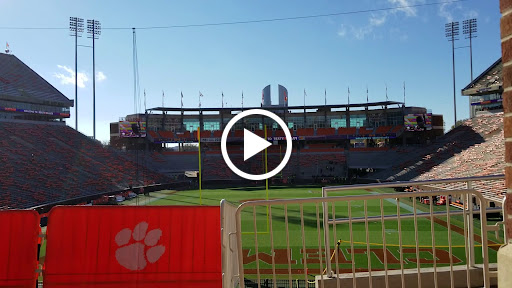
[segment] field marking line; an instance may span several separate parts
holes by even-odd
[[[400,202],[399,204],[401,208],[402,208],[409,211],[409,212],[414,213],[414,208],[406,203]],[[384,199],[384,200],[395,205],[396,207],[397,201],[395,199],[391,199],[388,198]],[[375,191],[370,191],[370,194],[374,194],[372,195],[379,194],[383,194]]]

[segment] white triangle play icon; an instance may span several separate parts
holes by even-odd
[[[244,161],[245,161],[261,151],[272,145],[271,143],[251,132],[246,129],[244,129]]]

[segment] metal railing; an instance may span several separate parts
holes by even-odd
[[[237,243],[234,236],[236,236],[235,219],[233,216],[236,212],[237,207],[222,199],[221,204],[221,221],[222,265],[222,275],[223,287],[237,287],[239,282],[238,273],[239,275],[238,268]]]
[[[373,287],[373,282],[380,281],[389,287],[390,277],[400,277],[400,283],[405,287],[406,274],[413,270],[417,276],[417,287],[437,287],[442,279],[449,275],[449,287],[455,287],[455,276],[463,267],[468,288],[474,281],[471,271],[478,267],[483,281],[481,285],[489,288],[490,284],[488,232],[500,230],[498,226],[487,226],[487,200],[477,191],[470,189],[446,190],[409,193],[387,193],[345,196],[329,196],[328,193],[358,189],[374,189],[407,186],[427,186],[432,184],[504,179],[500,176],[495,176],[343,186],[322,188],[322,197],[313,198],[249,201],[242,204],[235,210],[234,206],[226,203],[222,204],[223,250],[223,272],[225,287],[234,287],[237,283],[243,288],[246,275],[255,275],[254,283],[267,283],[262,277],[272,279],[269,283],[277,283],[279,279],[287,279],[291,288],[297,279],[311,282],[311,274],[316,274],[317,287],[324,287],[327,281],[336,281],[337,287],[349,285],[355,288],[362,278],[369,282],[367,287]],[[478,210],[472,205],[465,205],[466,209],[454,211],[449,205],[434,209],[434,199],[440,196],[462,199],[465,204],[476,202]],[[424,285],[427,275],[422,282],[422,273],[433,273],[433,285]],[[476,234],[473,215],[480,213],[480,228]],[[417,204],[416,197],[425,197],[432,205]],[[481,252],[475,251],[475,241],[481,244]],[[227,219],[236,220],[235,227],[227,223]],[[396,231],[389,232],[386,227],[397,227]],[[465,245],[453,245],[454,239]],[[383,243],[372,243],[377,237]],[[344,275],[351,275],[350,279],[342,279]],[[331,239],[336,244],[331,247]]]

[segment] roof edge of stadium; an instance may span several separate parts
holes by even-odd
[[[479,75],[465,87],[461,90],[461,94],[464,96],[470,96],[467,94],[465,94],[465,91],[471,89],[472,89],[471,85],[475,84],[481,79],[490,71],[500,63],[502,62],[502,58],[501,57],[491,65],[484,71]]]
[[[323,105],[282,106],[272,106],[242,107],[236,107],[214,108],[197,108],[161,107],[157,107],[146,109],[146,111],[159,111],[163,112],[174,111],[240,111],[254,109],[277,110],[281,110],[285,109],[290,110],[318,109],[322,109],[329,108],[327,109],[340,108],[356,108],[367,107],[380,106],[399,105],[403,105],[403,102],[389,101],[383,101],[379,102],[375,102],[354,104],[345,104]]]
[[[45,82],[51,89],[56,94],[63,98],[62,101],[52,100],[37,98],[35,98],[39,100],[48,103],[53,103],[57,104],[57,102],[59,106],[63,106],[67,107],[69,105],[70,107],[74,107],[74,100],[70,99],[61,92],[54,86],[38,73],[35,71],[28,65],[15,55],[14,54],[0,53],[1,58],[2,57],[11,57],[13,58],[26,68],[31,73],[35,74],[41,80]]]

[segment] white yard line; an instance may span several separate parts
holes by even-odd
[[[402,208],[409,211],[409,212],[414,213],[414,208],[406,203],[400,202],[399,204],[401,208]],[[396,199],[392,199],[388,198],[384,200],[395,205],[395,207],[397,203]],[[370,194],[381,194],[381,193],[373,191],[370,191]]]

